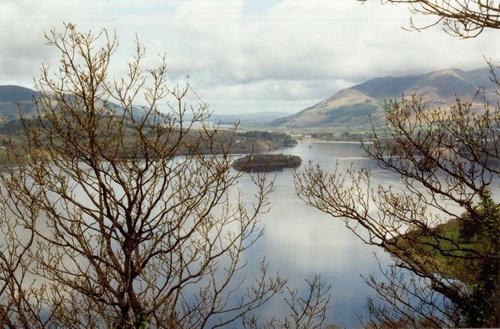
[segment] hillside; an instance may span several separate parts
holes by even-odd
[[[34,101],[34,97],[38,96],[38,92],[24,87],[12,85],[0,85],[0,121],[8,122],[19,118],[19,106],[21,106],[23,113],[27,116],[34,114],[36,110]],[[211,118],[212,123],[226,125],[233,125],[238,124],[242,127],[256,127],[268,125],[275,120],[290,115],[286,112],[260,112],[256,113],[230,114],[213,114]],[[134,112],[139,116],[146,112],[142,107],[134,107]],[[118,110],[118,105],[109,102],[110,107]]]
[[[211,121],[223,124],[232,124],[239,122],[242,127],[251,127],[264,126],[289,129],[304,128],[332,128],[346,131],[365,130],[370,127],[370,118],[375,125],[382,124],[383,120],[385,101],[389,99],[399,99],[403,95],[408,95],[416,94],[422,97],[427,107],[439,106],[445,108],[453,104],[456,96],[466,99],[471,99],[479,87],[484,87],[490,101],[500,100],[495,91],[494,86],[489,79],[489,73],[487,68],[474,70],[466,71],[455,69],[449,69],[432,72],[425,74],[394,77],[378,77],[340,91],[336,94],[293,115],[288,116],[284,113],[278,112],[243,114],[214,115]],[[34,114],[35,108],[33,97],[37,95],[36,91],[27,88],[16,86],[0,86],[0,120],[9,121],[18,118],[19,105],[27,116]],[[138,107],[135,112],[140,116],[142,109]],[[479,98],[477,106],[481,106]]]
[[[36,107],[34,99],[40,95],[37,91],[23,87],[14,85],[0,85],[0,120],[4,122],[15,121],[13,120],[19,119],[19,108],[21,108],[25,116],[29,117],[35,114],[36,110]],[[133,106],[134,117],[140,117],[144,115],[145,109],[140,106]],[[112,109],[117,111],[117,113],[122,113],[120,106],[111,102],[107,102],[107,106]]]
[[[36,91],[26,88],[18,86],[10,85],[4,85],[0,87],[0,119],[5,121],[9,121],[15,119],[19,117],[19,108],[21,107],[23,113],[29,116],[34,113],[36,109],[33,99],[38,93]]]
[[[327,127],[338,128],[345,130],[366,129],[370,127],[370,117],[375,126],[383,122],[385,100],[398,99],[404,95],[408,96],[414,94],[421,96],[426,106],[431,107],[439,106],[445,108],[453,104],[457,96],[466,99],[472,99],[479,87],[485,87],[487,95],[498,98],[494,93],[494,86],[489,79],[487,68],[468,71],[464,71],[457,69],[446,69],[425,74],[396,77],[379,77],[340,91],[336,94],[324,100],[293,115],[273,121],[271,126],[285,128],[323,128]]]

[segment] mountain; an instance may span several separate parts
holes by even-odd
[[[359,91],[354,89],[344,89],[335,95],[312,106],[294,115],[279,119],[272,122],[273,126],[293,128],[314,127],[328,127],[336,125],[338,123],[353,125],[359,125],[363,124],[367,117],[376,113],[381,105],[377,99]]]
[[[34,99],[39,96],[39,92],[24,87],[13,85],[0,85],[0,121],[7,122],[19,119],[19,109],[21,108],[25,116],[28,117],[36,113],[36,107]],[[134,117],[139,118],[143,116],[146,112],[145,108],[141,106],[133,106],[133,113]],[[116,104],[108,101],[107,106],[118,113],[122,113],[122,108]]]
[[[400,99],[403,95],[408,96],[414,94],[421,96],[425,105],[429,107],[439,106],[445,108],[451,106],[455,101],[457,96],[464,99],[471,99],[480,87],[484,87],[486,96],[498,99],[498,95],[494,93],[496,86],[489,79],[489,72],[487,68],[468,71],[464,71],[457,69],[446,69],[425,74],[396,77],[379,77],[340,91],[336,94],[324,100],[293,115],[273,121],[271,125],[276,127],[297,128],[341,127],[347,129],[367,129],[370,125],[370,116],[373,123],[378,124],[383,122],[385,101],[389,99]],[[482,100],[478,99],[478,103]]]
[[[431,107],[439,106],[445,108],[453,104],[456,96],[467,100],[472,98],[479,87],[484,87],[486,95],[490,102],[500,100],[499,96],[495,93],[496,87],[489,79],[489,73],[487,68],[468,71],[456,69],[449,69],[432,72],[425,74],[394,77],[379,77],[340,91],[334,95],[293,115],[279,112],[275,112],[234,115],[214,115],[210,120],[224,124],[233,124],[239,121],[242,126],[267,126],[283,128],[314,128],[339,127],[344,130],[367,129],[370,125],[370,118],[375,125],[383,123],[385,101],[389,99],[400,99],[403,95],[407,96],[414,94],[421,96],[426,106]],[[32,98],[38,95],[36,91],[27,88],[16,86],[0,86],[0,119],[8,121],[18,118],[19,108],[28,116],[34,113],[36,109]],[[144,109],[137,107],[134,112],[139,116],[143,113]],[[480,107],[481,98],[476,101]],[[119,105],[109,104],[115,108]]]
[[[0,85],[0,121],[8,122],[19,118],[19,106],[21,106],[23,113],[27,116],[35,114],[36,110],[34,99],[40,94],[33,90],[24,87],[12,85]],[[287,112],[259,112],[257,113],[229,114],[213,114],[210,120],[214,123],[219,123],[225,125],[233,125],[238,123],[243,127],[256,127],[269,125],[272,121],[290,114]],[[134,106],[134,116],[141,117],[146,111],[145,107],[138,106]],[[121,113],[121,108],[117,105],[110,102],[107,104],[119,113]]]
[[[26,88],[18,86],[12,85],[2,85],[0,88],[0,119],[5,121],[9,121],[15,119],[19,117],[19,109],[21,108],[25,115],[29,115],[33,114],[36,110],[35,106],[34,99],[38,94],[36,91]]]

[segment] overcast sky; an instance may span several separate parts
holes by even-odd
[[[51,29],[63,29],[63,22],[74,22],[80,29],[97,31],[103,28],[116,31],[120,40],[120,47],[113,61],[113,75],[119,75],[124,62],[133,54],[133,42],[136,32],[147,50],[146,65],[153,65],[157,60],[156,53],[166,53],[169,65],[169,77],[173,84],[190,76],[190,83],[197,93],[215,112],[224,113],[236,112],[279,111],[296,112],[334,94],[339,90],[374,77],[420,73],[447,68],[473,69],[485,66],[483,56],[497,58],[500,48],[499,35],[489,31],[474,39],[462,40],[447,35],[439,27],[421,32],[406,32],[401,27],[408,26],[410,12],[405,6],[382,5],[376,0],[363,4],[353,0],[90,0],[0,0],[0,85],[15,84],[31,87],[42,63],[56,65],[56,51],[44,44],[43,33]]]

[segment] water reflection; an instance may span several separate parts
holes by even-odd
[[[265,230],[264,237],[250,250],[249,263],[254,264],[264,257],[268,260],[272,271],[279,271],[281,275],[288,278],[290,286],[305,287],[303,279],[310,277],[315,273],[321,273],[323,281],[332,285],[332,306],[327,323],[350,328],[359,326],[357,314],[367,316],[365,308],[366,298],[374,296],[359,274],[368,274],[379,271],[375,252],[383,265],[390,261],[388,255],[376,248],[363,244],[340,220],[336,220],[307,205],[296,196],[293,183],[293,171],[284,170],[276,174],[276,190],[271,197],[271,210],[261,217]],[[337,162],[341,172],[352,164],[356,167],[364,166],[374,170],[372,179],[375,184],[381,183],[399,185],[398,179],[377,168],[376,163],[362,156],[360,145],[351,143],[302,143],[293,148],[282,150],[283,153],[300,155],[303,165],[311,162],[320,164],[327,169],[332,169]],[[273,305],[265,308],[276,315],[282,307],[280,300],[275,300]],[[240,183],[244,189],[250,182],[249,177],[243,177]]]

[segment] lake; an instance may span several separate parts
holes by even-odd
[[[302,289],[306,287],[305,279],[310,279],[316,274],[321,274],[322,282],[331,286],[331,307],[326,323],[348,328],[356,328],[361,327],[358,316],[367,318],[366,299],[375,295],[360,275],[380,274],[379,261],[383,268],[388,266],[391,262],[390,256],[378,248],[366,245],[348,229],[340,219],[334,219],[307,205],[296,196],[293,179],[293,171],[289,169],[269,174],[275,176],[275,190],[270,197],[270,211],[258,217],[264,230],[264,235],[243,256],[243,261],[248,262],[244,275],[248,278],[248,285],[258,275],[258,263],[264,258],[269,264],[269,276],[277,272],[284,278],[288,279],[289,287]],[[362,156],[362,151],[359,143],[309,143],[303,142],[294,147],[272,152],[299,155],[302,159],[302,168],[310,162],[319,164],[327,170],[332,170],[338,162],[340,173],[352,165],[372,169],[371,181],[374,186],[379,184],[392,185],[396,190],[402,186],[399,177],[380,169],[374,161]],[[275,315],[279,317],[285,315],[286,310],[282,295],[278,295],[258,311],[264,319]],[[249,174],[243,174],[238,183],[243,192],[251,196],[254,188]],[[500,196],[500,189],[495,181],[494,197]]]
[[[365,305],[367,297],[374,297],[373,292],[362,279],[361,274],[380,273],[377,257],[383,266],[391,262],[388,254],[379,249],[362,243],[345,225],[341,220],[330,217],[307,205],[296,196],[293,180],[293,170],[286,169],[276,173],[275,191],[270,198],[270,211],[260,217],[264,230],[264,235],[250,251],[248,258],[251,265],[264,258],[270,263],[271,274],[277,271],[284,277],[288,279],[291,286],[304,288],[304,278],[310,278],[316,273],[321,274],[323,283],[332,285],[331,309],[326,323],[349,328],[361,327],[357,315],[367,316]],[[374,184],[383,183],[395,186],[400,185],[398,177],[379,169],[374,161],[364,157],[358,143],[304,143],[291,148],[280,150],[273,153],[279,153],[299,155],[302,159],[302,168],[309,162],[318,163],[327,169],[333,168],[338,161],[339,169],[346,168],[353,164],[357,167],[363,166],[373,170],[372,179]],[[270,307],[264,307],[275,315],[283,307],[279,296]],[[239,182],[243,190],[252,183],[246,173]]]

